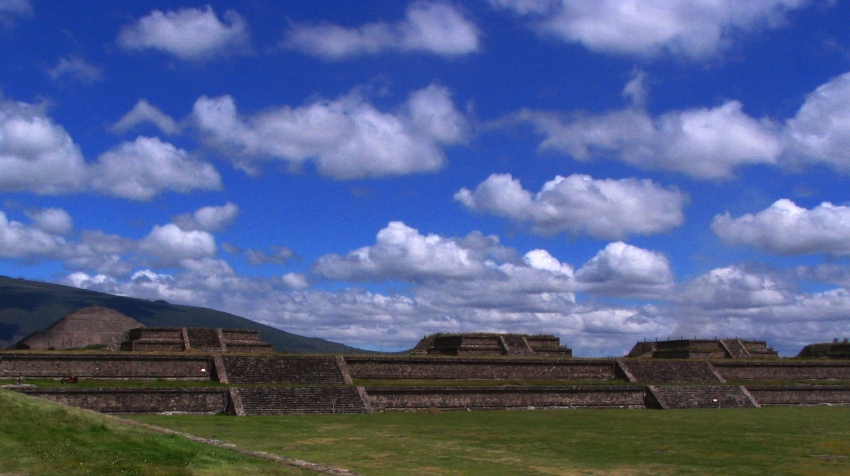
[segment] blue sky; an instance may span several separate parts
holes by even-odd
[[[336,1],[148,2],[0,0],[0,274],[224,310],[283,329],[370,349],[400,350],[433,332],[491,331],[555,334],[579,356],[621,355],[638,340],[686,336],[763,338],[787,356],[806,344],[850,336],[850,33],[850,8],[845,1],[769,0],[624,0]]]

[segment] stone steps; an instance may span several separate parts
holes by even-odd
[[[720,341],[732,358],[741,359],[750,357],[750,353],[741,342],[739,339],[724,339]]]
[[[708,385],[693,385],[689,386],[675,385],[665,385],[661,386],[649,386],[647,406],[666,409],[713,408],[752,408],[757,406],[754,400],[744,387],[736,386]]]
[[[633,377],[635,382],[646,383],[679,383],[700,384],[725,383],[706,361],[662,360],[658,359],[646,360],[629,360],[619,361]]]
[[[250,384],[273,383],[296,384],[345,384],[345,379],[335,357],[291,356],[223,356],[222,361],[227,373],[228,382],[232,384]]]
[[[367,411],[356,387],[236,387],[236,391],[240,400],[245,415],[320,414],[343,413],[363,413]]]
[[[209,351],[221,351],[221,344],[217,329],[197,328],[189,328],[186,332],[191,349]]]

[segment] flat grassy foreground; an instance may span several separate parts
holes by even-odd
[[[343,415],[252,417],[212,416],[133,416],[138,420],[201,436],[219,438],[246,447],[305,460],[329,464],[372,475],[516,474],[565,475],[575,474],[660,475],[715,475],[850,474],[850,407],[795,407],[783,408],[660,411],[654,410],[589,410],[387,413],[372,415]]]
[[[243,455],[230,451],[194,442],[178,436],[164,435],[140,428],[128,426],[104,417],[6,391],[0,389],[0,474],[53,475],[161,475],[165,476],[186,475],[306,475],[314,473]]]

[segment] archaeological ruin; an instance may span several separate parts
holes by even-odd
[[[34,351],[11,350],[0,352],[0,384],[14,391],[107,413],[183,413],[249,415],[374,412],[386,411],[575,408],[753,408],[776,405],[850,405],[850,360],[837,358],[779,358],[764,342],[738,339],[690,340],[638,343],[626,358],[576,358],[556,337],[513,334],[440,334],[424,338],[412,353],[404,355],[296,355],[273,352],[255,331],[216,329],[139,327],[124,332],[123,351]],[[38,384],[46,379],[69,381],[82,383],[59,386]]]

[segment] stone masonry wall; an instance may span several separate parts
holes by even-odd
[[[107,413],[154,413],[171,412],[194,413],[219,413],[225,410],[227,403],[227,390],[211,388],[90,388],[83,389],[68,388],[40,388],[36,389],[15,389],[19,392],[69,405]]]
[[[850,362],[839,362],[831,361],[827,362],[809,361],[787,362],[743,362],[713,361],[712,365],[719,374],[726,380],[823,380],[827,379],[842,380],[850,380]]]
[[[573,359],[569,360],[521,358],[516,359],[500,358],[493,359],[481,358],[443,358],[439,359],[408,357],[345,357],[352,378],[369,379],[485,379],[504,380],[508,379],[599,380],[614,380],[615,361],[609,360]]]
[[[410,411],[437,408],[446,410],[525,409],[532,408],[645,408],[645,386],[605,386],[536,387],[369,387],[365,389],[373,410],[405,410]]]
[[[0,378],[14,378],[20,376],[27,378],[58,378],[72,376],[87,378],[136,379],[164,379],[209,380],[212,359],[204,356],[193,357],[157,355],[85,354],[43,354],[21,353],[1,353],[0,358]]]
[[[850,386],[829,386],[813,385],[809,386],[793,385],[791,386],[746,386],[747,389],[762,406],[789,405],[817,405],[821,404],[844,405],[850,405]]]

